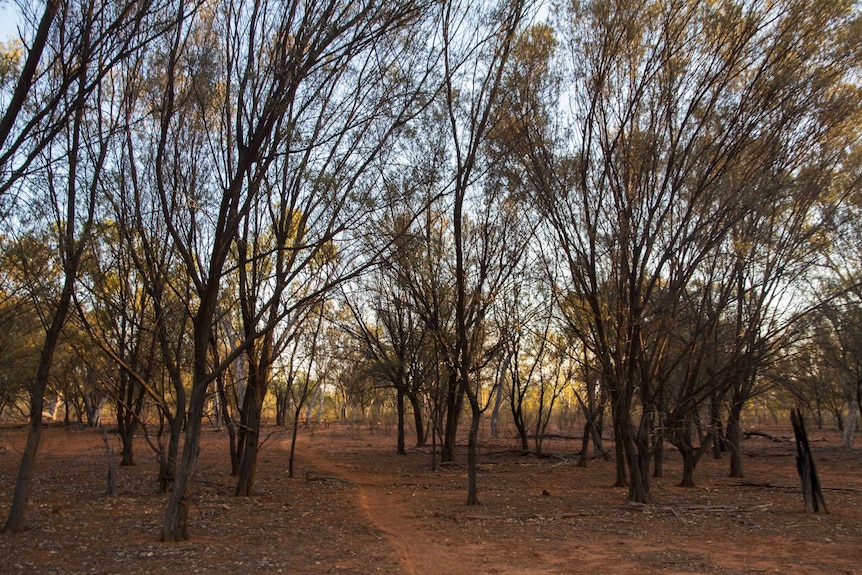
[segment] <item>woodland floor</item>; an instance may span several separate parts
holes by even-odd
[[[613,488],[613,460],[593,460],[587,468],[575,467],[577,441],[555,439],[546,446],[552,457],[540,458],[516,454],[513,441],[484,440],[481,447],[478,506],[465,507],[466,469],[460,462],[431,471],[429,449],[415,449],[405,456],[396,456],[391,430],[332,426],[299,432],[296,480],[286,477],[290,435],[273,429],[262,451],[258,469],[257,497],[233,497],[225,433],[205,431],[190,515],[191,540],[177,545],[157,542],[166,497],[155,493],[156,462],[140,439],[137,466],[118,469],[119,497],[105,497],[106,457],[101,432],[51,427],[44,432],[25,532],[0,536],[0,573],[55,574],[269,573],[412,574],[735,574],[862,574],[862,449],[842,450],[834,433],[808,432],[830,514],[805,514],[795,467],[795,444],[758,438],[745,441],[745,480],[727,478],[728,460],[703,459],[697,469],[698,488],[678,488],[681,466],[677,452],[667,449],[664,478],[652,480],[653,506],[627,506],[625,489]],[[0,433],[0,518],[6,520],[25,430],[1,428]],[[769,430],[774,434],[790,434],[789,430]]]

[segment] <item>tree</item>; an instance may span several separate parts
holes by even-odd
[[[481,6],[475,11],[454,2],[443,4],[441,18],[445,75],[443,104],[447,119],[452,152],[452,237],[455,259],[452,272],[455,287],[454,302],[455,320],[451,354],[453,377],[457,384],[457,393],[467,398],[471,416],[468,443],[468,505],[478,504],[476,477],[478,435],[481,415],[484,410],[483,386],[479,371],[496,346],[488,346],[486,319],[490,305],[511,274],[524,246],[523,235],[514,233],[519,223],[513,202],[507,202],[504,191],[492,180],[483,180],[482,150],[493,124],[494,111],[505,103],[502,80],[519,30],[528,15],[526,2],[516,1],[493,6]],[[474,195],[479,190],[486,195]]]
[[[751,186],[781,158],[777,150],[791,151],[803,133],[819,142],[827,142],[828,126],[840,121],[845,95],[833,100],[827,95],[842,88],[853,50],[844,50],[853,16],[847,5],[832,5],[814,17],[789,3],[741,5],[733,3],[624,3],[601,1],[569,4],[561,22],[569,64],[566,102],[572,124],[561,128],[545,118],[525,131],[531,142],[525,156],[538,208],[547,219],[566,261],[568,290],[585,302],[590,324],[579,336],[601,366],[601,376],[611,399],[615,436],[625,454],[617,463],[628,467],[629,500],[649,502],[650,435],[656,420],[656,380],[663,348],[656,313],[678,307],[714,251],[726,247],[735,227],[758,208],[780,200],[787,188]],[[821,112],[829,112],[829,122],[820,122]]]
[[[161,538],[172,541],[186,538],[187,490],[196,465],[201,422],[208,386],[234,359],[267,335],[272,325],[270,312],[279,317],[283,310],[275,306],[266,308],[264,321],[217,365],[211,364],[211,335],[224,273],[245,221],[276,182],[304,186],[297,197],[308,198],[313,205],[332,209],[338,225],[351,218],[351,194],[371,160],[346,153],[370,130],[385,126],[385,136],[392,134],[412,93],[399,91],[400,82],[381,81],[364,98],[352,99],[356,86],[373,77],[380,78],[380,65],[389,66],[389,58],[378,63],[370,54],[386,54],[392,35],[421,15],[422,4],[408,2],[379,6],[373,2],[343,5],[333,1],[313,6],[297,3],[274,7],[262,2],[244,2],[231,9],[203,9],[179,21],[164,52],[164,78],[155,125],[154,175],[163,219],[194,290],[195,305],[190,309],[194,360],[183,454],[166,512]],[[398,110],[391,115],[373,103],[384,97],[399,102]],[[277,207],[287,225],[293,223],[292,204],[283,203]],[[336,125],[327,123],[338,108],[349,115]],[[223,40],[218,54],[207,50],[217,39]],[[295,210],[302,217],[311,217],[315,210]],[[334,234],[340,226],[323,223],[323,227]],[[283,241],[281,253],[289,261],[291,255]],[[290,200],[293,189],[282,189],[283,197]],[[282,169],[293,177],[276,179]],[[341,180],[343,167],[352,175]],[[303,179],[309,173],[316,174],[310,182]],[[191,36],[201,42],[186,43]],[[328,147],[318,147],[324,137]]]
[[[9,516],[3,531],[12,532],[21,529],[29,496],[33,466],[41,435],[44,395],[53,358],[71,306],[76,281],[84,251],[90,238],[97,200],[105,176],[108,151],[114,143],[121,120],[110,97],[123,91],[108,74],[147,33],[148,2],[104,3],[96,1],[78,5],[65,5],[56,17],[49,13],[60,5],[51,1],[36,35],[37,40],[25,66],[15,95],[0,124],[0,168],[3,174],[0,190],[6,190],[38,161],[40,177],[26,178],[30,186],[22,193],[34,206],[44,206],[45,212],[32,214],[35,221],[44,221],[56,232],[55,243],[58,265],[62,268],[63,282],[45,319],[45,337],[31,391],[28,439],[22,457]],[[47,45],[58,65],[47,69],[37,82],[48,91],[42,95],[30,85],[36,64]],[[44,105],[34,106],[35,114],[25,122],[15,138],[9,139],[23,105],[28,95]],[[14,168],[11,162],[25,149],[25,159]],[[50,31],[56,21],[56,32],[45,40],[40,37]],[[62,109],[59,120],[53,115]]]

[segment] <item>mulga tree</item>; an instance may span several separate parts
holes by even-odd
[[[524,225],[515,202],[505,196],[509,190],[491,178],[482,153],[498,115],[495,111],[506,104],[503,79],[518,34],[529,16],[529,3],[518,0],[497,4],[464,5],[456,2],[445,2],[440,7],[440,15],[444,71],[443,105],[451,156],[451,233],[454,255],[452,267],[454,322],[452,340],[445,343],[451,346],[452,371],[457,393],[467,399],[470,416],[467,459],[468,475],[467,505],[478,504],[477,469],[479,426],[487,399],[480,371],[495,352],[499,338],[490,332],[489,310],[497,293],[505,287],[525,246],[524,234],[517,231]]]
[[[820,112],[834,108],[828,97],[853,63],[848,34],[853,15],[849,4],[834,3],[814,16],[790,2],[766,4],[632,3],[601,1],[568,4],[560,21],[565,69],[563,95],[565,127],[546,121],[529,130],[531,144],[525,157],[538,206],[553,231],[567,267],[567,289],[584,302],[590,320],[581,340],[601,365],[601,377],[610,397],[615,436],[624,453],[617,466],[627,466],[630,501],[650,501],[649,476],[660,351],[650,319],[661,299],[665,308],[684,297],[711,253],[731,237],[738,224],[756,208],[771,206],[783,193],[776,187],[751,188],[776,158],[776,148],[790,150],[804,127],[822,142],[826,131],[815,128]]]
[[[18,212],[18,222],[41,222],[56,233],[51,242],[63,280],[44,322],[45,336],[30,395],[30,417],[27,443],[23,452],[9,514],[4,531],[13,533],[22,527],[32,479],[33,463],[39,446],[44,395],[53,358],[72,304],[75,284],[87,244],[90,239],[99,196],[105,180],[108,152],[116,143],[122,123],[119,102],[124,91],[122,79],[111,74],[121,62],[162,29],[154,14],[158,11],[158,2],[104,2],[94,0],[85,2],[47,1],[43,15],[33,28],[33,40],[12,97],[0,123],[0,190],[8,191],[14,184],[23,186],[18,198],[36,210],[32,213]]]
[[[202,418],[209,386],[215,376],[271,330],[270,310],[279,315],[278,307],[267,308],[252,337],[248,336],[217,365],[212,364],[211,337],[224,274],[245,221],[272,187],[280,160],[303,144],[298,134],[313,135],[327,128],[328,108],[381,63],[367,57],[370,52],[384,53],[382,43],[389,34],[413,22],[421,13],[422,4],[407,2],[391,4],[326,2],[312,6],[300,3],[274,6],[258,0],[227,6],[203,6],[195,12],[181,2],[176,8],[181,16],[168,41],[157,49],[163,80],[155,100],[159,110],[152,120],[154,131],[153,176],[163,220],[194,291],[194,305],[189,308],[193,354],[190,395],[183,453],[165,514],[161,539],[174,541],[187,538],[188,488],[197,463]],[[341,159],[350,166],[354,156],[328,155],[324,152],[311,183],[296,179],[320,205],[349,206],[351,182],[331,178]],[[333,134],[326,147],[345,151],[365,124],[367,118],[353,117],[347,132]],[[372,91],[373,96],[398,100],[402,93],[388,93],[382,86]],[[289,204],[272,205],[292,221]],[[286,259],[292,254],[289,246],[278,250]],[[369,110],[361,105],[350,111],[361,114]]]

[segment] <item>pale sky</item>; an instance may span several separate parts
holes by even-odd
[[[12,3],[4,0],[0,0],[0,41],[7,41],[12,37],[17,36],[16,23],[16,15],[17,11]]]

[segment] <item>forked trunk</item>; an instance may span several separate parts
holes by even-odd
[[[443,444],[441,448],[441,462],[451,462],[455,460],[455,446],[457,438],[457,431],[458,423],[463,405],[463,392],[457,384],[457,377],[454,373],[450,378],[449,387],[446,399],[446,417],[443,440]]]
[[[174,479],[167,505],[160,540],[167,542],[176,542],[189,539],[188,524],[188,490],[192,479],[197,469],[200,447],[200,438],[206,394],[208,385],[207,358],[210,325],[205,320],[203,325],[195,325],[195,348],[194,377],[185,428],[185,438],[181,461]],[[183,413],[178,410],[173,423],[182,422]],[[208,317],[213,317],[211,312]]]

